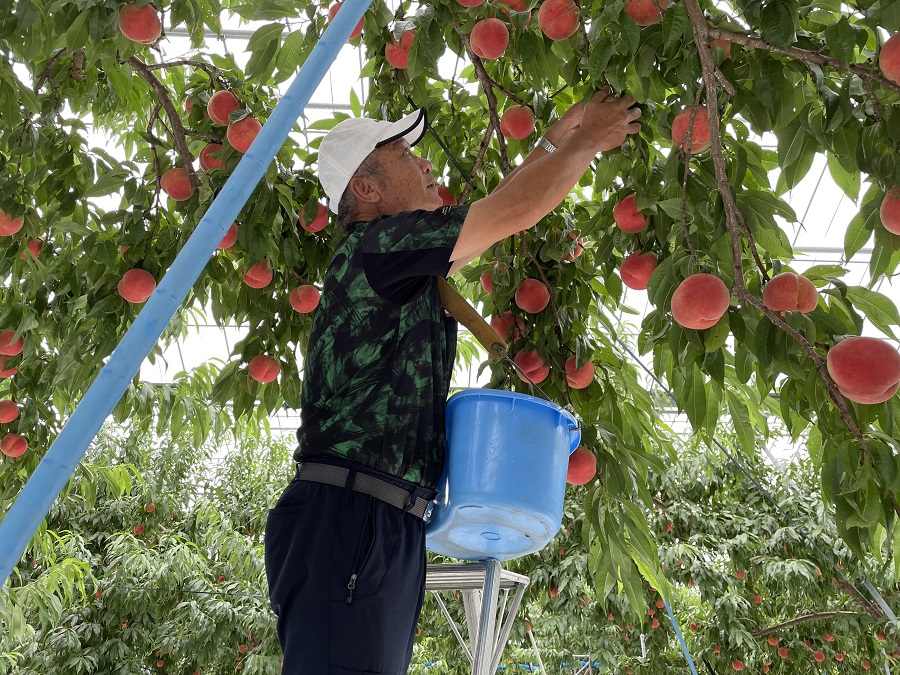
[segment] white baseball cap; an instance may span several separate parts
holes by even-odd
[[[352,177],[370,153],[378,147],[394,141],[403,137],[412,147],[420,141],[426,131],[427,113],[423,107],[395,122],[391,122],[362,118],[352,118],[342,121],[327,133],[320,144],[318,163],[319,179],[329,199],[329,207],[333,213],[337,213],[339,202]]]

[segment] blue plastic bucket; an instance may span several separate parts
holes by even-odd
[[[449,398],[446,410],[447,444],[445,463],[430,521],[426,528],[427,548],[436,553],[464,560],[508,560],[541,550],[554,537],[561,524],[569,454],[580,444],[581,432],[574,417],[556,405],[529,395],[489,389],[473,389],[457,393]]]

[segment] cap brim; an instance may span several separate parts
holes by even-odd
[[[394,122],[385,132],[384,136],[377,142],[376,147],[382,146],[402,138],[406,140],[410,146],[414,146],[421,140],[425,133],[427,126],[427,112],[425,108],[421,108]]]

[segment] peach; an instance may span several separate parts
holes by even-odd
[[[540,28],[547,37],[555,41],[564,40],[570,37],[579,29],[579,9],[573,0],[544,0],[538,12],[538,20]]]
[[[550,292],[546,285],[541,281],[534,279],[526,279],[520,283],[515,295],[515,302],[518,307],[524,311],[530,313],[537,313],[546,308],[549,303],[550,297]]]
[[[230,144],[239,152],[246,153],[250,147],[253,141],[262,129],[261,123],[253,117],[249,116],[229,125],[226,133],[226,137]]]
[[[657,256],[653,253],[643,253],[636,251],[625,258],[622,263],[620,269],[620,273],[623,284],[629,288],[636,290],[643,290],[647,288],[650,278],[657,265]]]
[[[215,168],[219,168],[224,169],[224,164],[222,160],[215,157],[211,157],[212,153],[220,153],[224,147],[220,144],[216,143],[208,143],[201,151],[199,155],[199,163],[202,170],[209,171]]]
[[[207,107],[207,114],[214,124],[228,126],[230,123],[229,114],[241,109],[241,102],[234,93],[228,90],[221,90],[214,93],[210,98]]]
[[[783,659],[784,659],[788,658],[789,654],[789,650],[785,647],[780,647],[778,650],[778,655]]]
[[[274,272],[269,268],[267,259],[263,259],[262,261],[254,265],[247,270],[243,277],[245,283],[250,287],[258,289],[264,288],[273,280]]]
[[[0,442],[0,452],[8,457],[15,458],[19,457],[27,451],[28,444],[25,438],[18,434],[11,433],[4,436]]]
[[[789,272],[784,272],[773,277],[766,285],[763,291],[763,301],[767,308],[777,312],[796,311],[803,313],[808,313],[816,309],[819,297],[816,289],[812,282],[806,277]]]
[[[818,662],[824,662],[825,658],[825,654],[821,651],[818,650],[814,652],[814,660]]]
[[[135,2],[122,7],[119,16],[119,24],[120,30],[126,38],[141,44],[152,44],[158,40],[162,31],[161,21],[155,8],[150,3],[139,7]]]
[[[18,367],[6,368],[6,362],[13,357],[7,356],[0,356],[0,379],[5,379],[13,376],[18,372]]]
[[[886,78],[896,83],[900,84],[900,33],[897,33],[887,40],[881,50],[879,57],[879,67]]]
[[[528,351],[521,349],[514,358],[514,361],[535,385],[546,379],[550,371],[550,367],[542,359],[537,351]],[[517,375],[522,381],[527,382],[522,373],[517,370]]]
[[[300,211],[299,216],[299,221],[302,228],[307,231],[314,233],[323,230],[328,224],[328,211],[324,205],[318,203],[315,219],[309,224],[306,223],[306,219],[303,210]]]
[[[0,236],[10,236],[19,232],[24,225],[24,217],[13,218],[11,215],[0,209]]]
[[[236,243],[238,236],[238,228],[235,221],[229,228],[223,238],[217,246],[217,249],[229,249]]]
[[[315,286],[306,284],[293,289],[290,294],[289,299],[290,304],[295,311],[299,313],[307,313],[311,312],[318,306],[320,299],[320,292]]]
[[[506,109],[500,119],[500,130],[504,137],[518,140],[522,140],[528,137],[535,130],[535,117],[533,112],[530,108],[520,105],[513,105]]]
[[[613,217],[616,224],[621,230],[627,233],[637,233],[645,230],[647,226],[647,222],[645,216],[637,209],[636,202],[636,194],[630,194],[615,205],[613,212]]]
[[[486,272],[480,276],[480,281],[483,288],[485,292],[489,294],[493,292],[493,272]]]
[[[268,383],[274,381],[279,375],[281,366],[277,359],[266,355],[257,355],[249,361],[248,371],[251,378],[261,383]]]
[[[329,9],[328,18],[329,22],[334,19],[343,3],[342,1],[336,3]],[[363,30],[364,20],[360,18],[360,20],[348,38],[353,39],[359,36]]]
[[[194,189],[191,185],[189,176],[187,172],[184,168],[176,167],[165,172],[160,179],[160,187],[169,197],[175,201],[183,201],[188,199],[194,194]]]
[[[893,234],[900,234],[900,186],[896,186],[886,194],[880,208],[880,217],[883,225],[887,230]]]
[[[661,21],[663,15],[662,11],[666,10],[668,4],[668,0],[625,0],[625,11],[639,26],[645,26],[657,23]]]
[[[742,671],[744,667],[744,666],[741,660],[734,660],[732,663],[732,668],[736,671]]]
[[[8,330],[0,332],[0,355],[10,356],[14,356],[22,353],[24,345],[24,337],[21,337],[17,340],[13,341],[15,334],[15,330]]]
[[[479,6],[484,3],[485,0],[456,0],[459,4],[465,7],[475,7]]]
[[[596,457],[584,446],[579,445],[569,456],[566,480],[568,484],[578,485],[582,485],[590,481],[596,475]]]
[[[145,302],[152,294],[155,290],[156,286],[155,280],[151,274],[144,269],[134,268],[126,272],[120,280],[117,287],[120,295],[128,302],[138,304]]]
[[[480,20],[473,28],[470,37],[470,44],[473,52],[480,57],[486,59],[496,59],[504,53],[509,43],[509,32],[507,26],[502,20],[495,18]]]
[[[730,59],[731,55],[731,48],[732,44],[730,41],[723,39],[715,39],[710,42],[710,46],[711,50],[715,51],[717,47],[723,50],[724,59]]]
[[[828,351],[826,359],[827,370],[843,395],[849,400],[863,404],[877,404],[889,400],[900,389],[900,353],[889,343],[879,338],[854,336],[846,339],[835,345]]]
[[[441,197],[444,205],[446,206],[457,205],[458,203],[457,199],[449,189],[448,187],[442,185],[438,185],[437,188],[438,193]]]
[[[673,319],[685,328],[696,329],[705,329],[715,325],[728,309],[730,302],[730,293],[724,282],[719,278],[710,274],[698,273],[687,277],[676,289],[671,300],[671,307]]]
[[[400,42],[398,43],[392,34],[392,43],[385,46],[385,59],[395,68],[400,69],[404,69],[408,68],[408,63],[409,53],[415,39],[416,33],[414,30],[407,30],[402,33]]]
[[[672,125],[672,141],[680,150],[694,154],[700,153],[708,149],[711,145],[708,115],[705,106],[688,106],[678,115],[674,119]],[[689,149],[686,137],[689,125],[692,129]],[[691,126],[691,109],[695,109],[693,124]]]
[[[524,320],[522,316],[518,315],[513,318],[511,311],[506,311],[500,316],[492,316],[490,322],[491,327],[507,342],[515,342],[523,335],[525,326]]]
[[[572,261],[576,259],[582,255],[584,250],[583,246],[584,242],[583,238],[578,236],[574,232],[570,232],[568,235],[570,239],[575,240],[575,245],[571,253],[567,253],[563,256],[563,260]]]
[[[184,101],[184,110],[187,115],[190,116],[193,110],[193,103],[189,94]]]
[[[40,239],[35,239],[37,240],[32,240],[27,243],[26,246],[27,251],[30,252],[30,256],[35,258],[39,258],[42,248],[44,242]],[[19,257],[24,260],[29,256],[26,252],[22,252]]]
[[[575,356],[570,356],[565,363],[566,380],[570,388],[575,389],[583,389],[590,385],[594,379],[594,365],[592,361],[588,360],[579,368]]]
[[[5,424],[12,422],[19,416],[19,409],[17,403],[12,400],[5,400],[0,403],[0,423]]]

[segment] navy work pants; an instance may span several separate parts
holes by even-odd
[[[424,598],[425,570],[425,523],[419,518],[370,496],[341,487],[294,479],[269,514],[265,535],[265,560],[271,605],[277,617],[278,636],[284,656],[284,675],[407,675],[417,624]],[[417,487],[417,494],[431,500],[435,492]],[[415,487],[393,478],[393,483]]]

